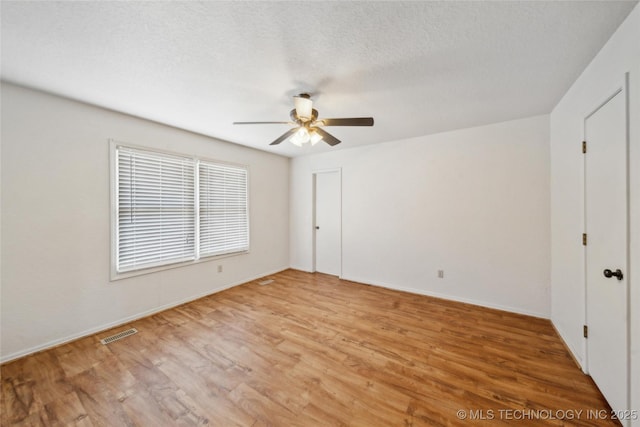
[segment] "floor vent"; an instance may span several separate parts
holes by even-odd
[[[264,285],[262,286],[267,285],[272,283],[275,281],[272,279],[268,279],[264,280],[258,282],[259,285]]]
[[[105,345],[117,341],[134,334],[138,332],[135,328],[131,328],[131,329],[126,330],[114,335],[105,338],[100,340],[101,343]]]

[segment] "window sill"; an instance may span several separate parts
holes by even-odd
[[[233,257],[250,254],[250,250],[215,256],[203,257],[197,260],[180,262],[159,266],[124,272],[119,273],[115,269],[113,265],[111,269],[110,282],[114,282],[125,279],[150,274],[162,271],[184,267],[223,259]]]

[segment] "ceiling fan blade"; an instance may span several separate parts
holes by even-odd
[[[325,126],[374,126],[374,119],[371,117],[363,117],[359,118],[333,118],[317,120]]]
[[[266,122],[233,122],[234,125],[254,124],[292,124],[290,125],[296,124],[292,122],[276,121],[268,121]]]
[[[279,144],[284,141],[298,131],[299,128],[295,127],[297,128],[293,128],[286,132],[271,143],[269,144],[271,145],[275,145]]]
[[[322,136],[322,138],[325,142],[331,146],[334,146],[340,143],[341,141],[332,135],[320,128],[314,128],[317,133]]]

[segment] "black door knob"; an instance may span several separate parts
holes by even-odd
[[[318,230],[321,228],[318,226],[316,226],[315,229]]]
[[[616,269],[615,272],[609,269],[605,269],[603,273],[606,278],[617,277],[618,281],[623,280],[623,274],[621,270],[620,269]]]

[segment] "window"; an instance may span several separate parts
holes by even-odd
[[[195,259],[194,241],[195,232],[194,197],[194,165],[192,159],[119,147],[117,151],[118,165],[117,183],[118,199],[118,248],[117,271],[122,272]]]
[[[249,243],[247,197],[247,171],[241,168],[203,162],[199,163],[199,218],[200,222],[199,247],[201,256],[218,255],[248,250]]]
[[[245,252],[249,250],[248,195],[247,187],[248,173],[247,168],[216,163],[193,158],[116,145],[115,150],[115,256],[115,273],[125,273],[178,263],[198,260],[205,257]]]

